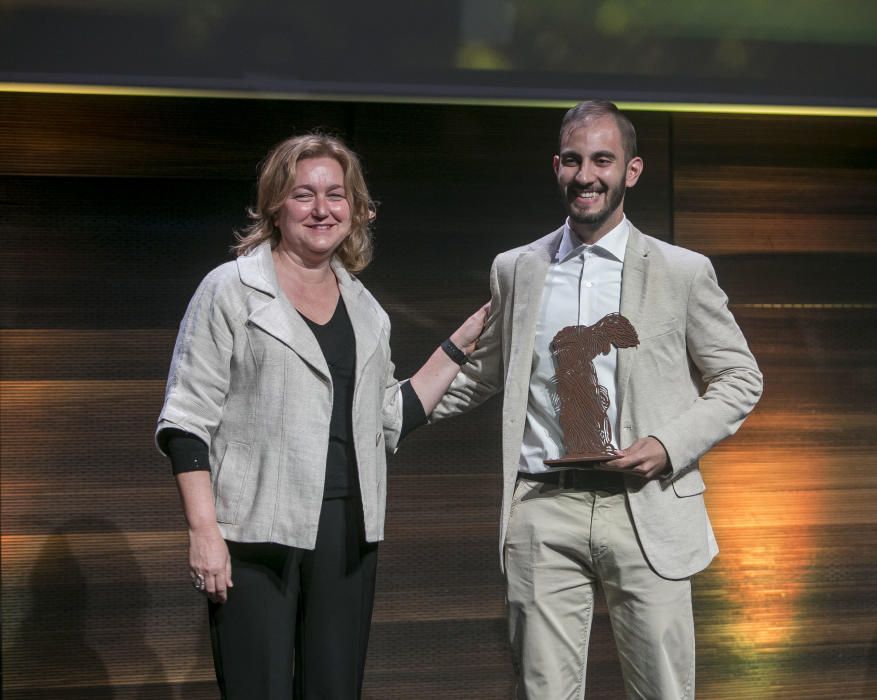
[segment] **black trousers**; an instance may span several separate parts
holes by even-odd
[[[234,585],[225,604],[208,603],[214,663],[222,697],[226,700],[353,700],[360,698],[374,597],[378,544],[364,542],[360,501],[355,497],[326,499],[322,505],[315,550],[306,550],[270,543],[229,543]]]

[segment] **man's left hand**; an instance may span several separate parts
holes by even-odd
[[[615,454],[619,457],[602,463],[597,467],[609,471],[616,471],[623,472],[646,479],[654,479],[662,476],[669,463],[668,455],[662,443],[654,437],[648,436],[637,440],[624,450],[616,450]]]

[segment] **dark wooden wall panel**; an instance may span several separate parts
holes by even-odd
[[[204,100],[90,96],[64,97],[41,94],[0,93],[0,174],[27,176],[58,176],[134,178],[155,177],[253,180],[259,158],[275,143],[292,133],[314,128],[341,131],[348,127],[353,106],[339,103],[321,103],[209,99]]]
[[[872,120],[805,117],[779,117],[699,115],[674,116],[673,162],[675,242],[713,256],[740,253],[877,253],[877,238],[874,234],[875,206],[877,199],[877,133]]]
[[[5,246],[0,304],[3,618],[3,692],[8,698],[215,698],[203,606],[187,582],[183,522],[168,466],[151,444],[178,320],[201,275],[228,258],[233,228],[244,223],[258,161],[271,145],[292,132],[322,126],[344,135],[363,156],[372,193],[380,202],[376,261],[362,277],[392,315],[394,360],[404,377],[487,295],[487,269],[495,253],[542,235],[562,223],[562,211],[550,167],[562,111],[472,107],[0,94],[0,225]],[[787,698],[866,697],[877,680],[874,421],[875,367],[874,123],[866,120],[677,116],[634,112],[647,169],[627,205],[630,218],[645,231],[709,253],[767,376],[765,400],[741,433],[707,458],[708,498],[723,554],[695,583],[700,698]],[[499,400],[494,400],[465,417],[413,433],[391,464],[387,520],[366,685],[367,698],[508,698],[512,683],[496,537],[499,506]],[[599,606],[592,644],[588,698],[621,697],[619,671],[605,608]]]

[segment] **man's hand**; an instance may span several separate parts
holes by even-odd
[[[624,450],[616,450],[617,458],[601,463],[598,468],[608,471],[616,471],[638,476],[645,479],[654,479],[662,476],[669,463],[668,455],[662,443],[654,437],[648,436],[637,440]]]

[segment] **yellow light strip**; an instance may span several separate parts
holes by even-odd
[[[573,105],[575,101],[453,97],[405,96],[319,94],[267,91],[194,89],[150,87],[87,85],[39,83],[0,83],[0,92],[155,97],[238,99],[380,103],[431,104],[446,105],[519,107],[565,109]],[[787,115],[798,116],[861,117],[870,118],[877,117],[877,108],[832,106],[738,104],[724,103],[634,102],[618,101],[617,105],[624,110],[692,113]]]

